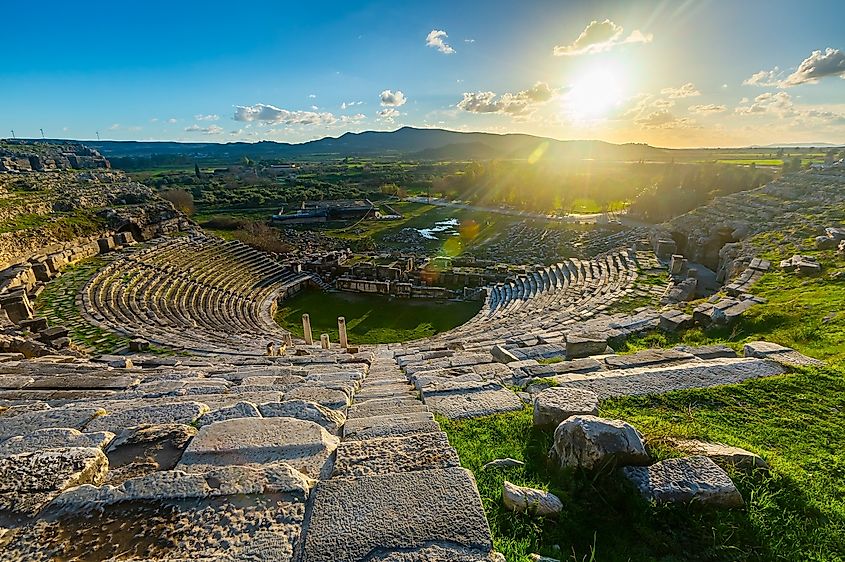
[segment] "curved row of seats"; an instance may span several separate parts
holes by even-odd
[[[284,267],[265,254],[255,250],[238,241],[227,241],[205,236],[187,236],[160,240],[148,247],[120,256],[98,272],[84,287],[82,296],[83,308],[92,322],[131,337],[141,337],[157,344],[196,351],[227,352],[260,352],[268,341],[281,341],[286,333],[275,324],[271,316],[271,303],[291,286],[305,282],[309,276]]]
[[[541,267],[489,288],[487,300],[479,313],[464,325],[433,337],[432,343],[460,343],[464,349],[488,349],[497,342],[508,341],[563,341],[561,335],[573,325],[587,321],[605,312],[613,303],[633,292],[638,274],[637,254],[633,250],[625,249],[604,254],[589,260],[571,258],[547,267]]]

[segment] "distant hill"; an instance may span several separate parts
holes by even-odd
[[[196,143],[129,141],[86,141],[86,145],[95,148],[108,158],[165,156],[182,156],[198,159],[235,160],[247,156],[254,159],[282,159],[360,156],[391,156],[429,160],[453,160],[507,158],[526,158],[537,151],[558,159],[589,159],[622,161],[646,159],[665,160],[671,151],[642,144],[626,144],[620,145],[594,140],[578,140],[564,141],[523,134],[499,134],[404,127],[394,131],[370,131],[358,133],[346,133],[336,138],[330,137],[297,144],[269,141],[253,143],[238,142],[228,143]]]
[[[843,144],[838,144],[823,142],[814,143],[802,142],[797,143],[777,143],[765,145],[753,145],[747,148],[761,149],[796,148],[836,148],[844,146]]]

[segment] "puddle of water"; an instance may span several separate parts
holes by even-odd
[[[416,229],[420,235],[427,239],[434,240],[438,239],[437,233],[444,233],[448,236],[453,236],[458,234],[456,227],[460,224],[458,219],[454,218],[436,222],[433,227],[422,229]]]

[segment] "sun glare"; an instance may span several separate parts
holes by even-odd
[[[601,68],[592,70],[575,81],[572,88],[564,98],[564,110],[576,119],[585,120],[603,117],[624,99],[624,83],[620,74],[608,68]]]

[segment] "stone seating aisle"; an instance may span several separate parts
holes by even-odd
[[[280,342],[286,335],[271,319],[272,302],[290,287],[307,282],[308,276],[285,268],[265,255],[236,241],[227,242],[205,235],[157,240],[154,245],[129,252],[113,260],[87,283],[81,294],[84,316],[94,324],[131,337],[141,337],[159,345],[200,353],[261,353],[268,341]]]
[[[111,369],[94,362],[55,363],[32,361],[9,361],[0,380],[0,515],[7,530],[0,545],[3,560],[90,559],[344,561],[385,560],[487,560],[493,544],[472,474],[459,467],[458,456],[386,349],[349,354],[309,347],[306,355],[283,358],[221,358],[203,359],[139,357],[141,368]]]

